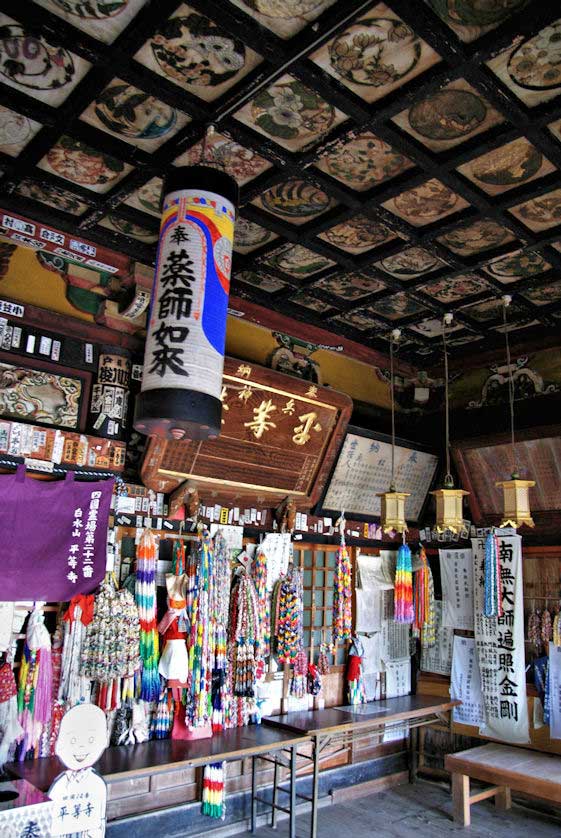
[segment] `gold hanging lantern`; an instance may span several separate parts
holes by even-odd
[[[510,295],[506,294],[502,297],[503,307],[503,324],[505,336],[506,359],[509,381],[509,401],[511,432],[511,441],[513,468],[513,472],[510,480],[496,482],[496,486],[503,489],[503,519],[500,526],[518,528],[523,525],[531,527],[535,526],[531,513],[529,498],[529,489],[535,486],[535,481],[520,478],[517,469],[517,460],[514,430],[514,383],[509,343],[507,319],[507,309],[513,299]]]
[[[384,533],[388,533],[393,531],[398,533],[407,532],[407,524],[405,518],[405,501],[411,493],[397,492],[394,486],[390,486],[390,490],[388,492],[376,494],[381,500],[381,525]]]
[[[407,524],[405,518],[405,502],[410,493],[397,492],[394,481],[395,473],[395,410],[394,387],[394,343],[399,340],[402,332],[398,329],[393,329],[390,338],[390,382],[391,404],[392,437],[391,450],[391,479],[389,491],[377,494],[381,501],[380,523],[384,533],[394,532],[399,533],[407,532]]]
[[[500,525],[502,527],[511,527],[517,529],[524,524],[533,528],[535,525],[531,513],[529,501],[529,489],[535,486],[535,481],[529,480],[522,480],[515,473],[511,480],[496,482],[495,485],[503,490],[503,520]]]
[[[460,532],[463,528],[463,497],[470,495],[466,490],[454,488],[450,475],[446,475],[451,479],[447,482],[445,479],[443,488],[430,492],[436,498],[436,522],[435,524],[438,534],[448,530],[455,534]]]
[[[443,487],[431,492],[436,501],[436,515],[435,528],[439,534],[448,530],[457,535],[463,528],[463,497],[470,495],[466,490],[455,488],[450,466],[449,417],[449,390],[448,357],[446,339],[446,327],[451,324],[453,317],[451,313],[444,314],[443,325],[444,369],[445,373],[445,426],[446,460],[446,472],[443,483]]]

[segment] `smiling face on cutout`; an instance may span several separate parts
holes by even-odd
[[[90,704],[80,704],[68,711],[62,719],[56,745],[55,753],[69,770],[76,771],[91,767],[99,758],[107,746],[107,724],[104,712],[97,706]]]

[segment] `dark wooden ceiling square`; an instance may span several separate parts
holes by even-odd
[[[241,188],[241,208],[235,237],[232,292],[369,345],[386,349],[389,332],[397,323],[403,330],[402,354],[426,363],[439,354],[442,314],[451,309],[456,316],[449,344],[454,352],[502,345],[499,298],[507,290],[514,298],[509,314],[513,335],[542,334],[559,326],[561,258],[561,23],[558,4],[532,0],[485,4],[471,0],[389,0],[385,3],[324,0],[174,0],[37,0],[25,3],[3,0],[0,13],[0,205],[69,231],[77,230],[146,264],[154,261],[163,177],[175,166],[203,162],[229,171]]]

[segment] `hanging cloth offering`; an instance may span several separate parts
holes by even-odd
[[[362,644],[358,638],[354,637],[348,654],[347,673],[349,703],[353,705],[361,704],[366,702],[366,698],[362,670],[362,663],[364,651]]]
[[[233,690],[234,696],[250,698],[254,698],[257,673],[257,666],[260,640],[259,607],[257,593],[253,581],[246,571],[242,570],[233,589],[231,611],[231,630]]]
[[[307,676],[307,691],[309,695],[316,696],[320,694],[322,689],[322,679],[319,667],[312,663],[309,662]]]
[[[23,743],[20,754],[20,760],[24,759],[26,752],[37,747],[44,727],[49,722],[52,697],[52,676],[51,641],[49,633],[45,626],[43,611],[39,608],[34,608],[29,618],[22,658],[20,666],[18,697],[19,720],[23,730]]]
[[[145,701],[157,701],[160,693],[160,679],[158,669],[159,643],[157,624],[156,579],[157,546],[155,539],[151,530],[145,529],[140,539],[137,551],[135,599],[138,609],[140,624],[141,693],[140,698]]]
[[[486,539],[485,548],[484,571],[484,616],[489,617],[495,616],[500,617],[503,615],[501,591],[499,545],[497,537],[494,533],[489,533]]]
[[[412,560],[411,551],[408,545],[404,543],[399,548],[397,558],[394,595],[394,621],[402,623],[413,623],[414,618],[413,601],[413,587]]]
[[[203,774],[203,786],[202,813],[207,816],[219,819],[224,819],[225,815],[225,805],[224,762],[206,765]]]
[[[345,641],[351,639],[352,629],[352,569],[350,557],[345,541],[344,532],[344,518],[342,515],[340,527],[341,535],[339,550],[337,554],[334,578],[333,613],[333,631],[332,638],[334,644],[340,641]]]
[[[158,625],[158,632],[162,634],[164,647],[159,663],[159,673],[168,681],[168,685],[175,690],[186,687],[189,673],[189,662],[186,642],[188,634],[188,624],[186,608],[187,578],[185,571],[185,554],[183,542],[177,539],[173,546],[173,574],[166,574],[166,584],[168,604],[168,610]]]
[[[7,660],[0,668],[0,770],[7,760],[11,749],[15,742],[19,740],[24,732],[18,718],[18,702],[17,698],[18,690],[11,664]]]
[[[62,669],[58,692],[58,700],[66,705],[68,709],[81,702],[89,702],[91,697],[91,683],[80,671],[86,634],[86,627],[92,622],[94,615],[94,595],[78,595],[71,600],[68,608],[63,618],[64,632],[62,659]]]

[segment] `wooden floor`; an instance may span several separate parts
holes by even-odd
[[[512,809],[505,813],[496,814],[493,802],[485,801],[473,808],[472,826],[464,830],[451,821],[452,805],[450,793],[444,785],[429,783],[419,780],[415,786],[404,785],[378,794],[351,800],[347,803],[322,806],[319,811],[318,838],[339,838],[353,836],[374,836],[380,838],[435,838],[452,835],[460,838],[559,838],[561,827],[561,808],[551,815],[529,809],[514,803]],[[286,825],[281,820],[276,832],[267,827],[258,828],[254,838],[282,838],[286,833]],[[297,832],[298,836],[306,836],[307,817],[301,815],[298,819]]]

